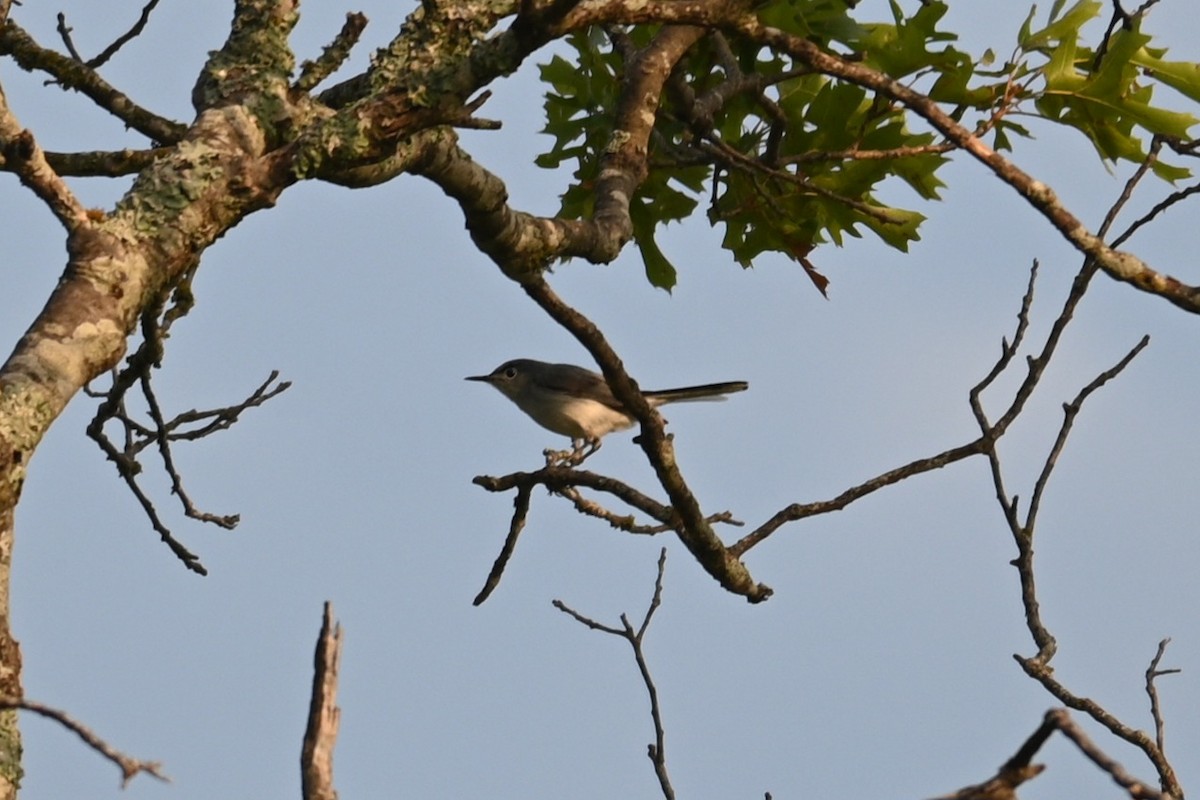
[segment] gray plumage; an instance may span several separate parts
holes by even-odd
[[[632,427],[635,420],[615,397],[602,375],[575,365],[547,363],[530,359],[516,359],[504,363],[487,375],[471,376],[465,379],[489,383],[511,400],[536,422],[547,429],[578,441],[596,442],[607,433]],[[661,390],[642,392],[650,404],[657,407],[667,403],[703,400],[723,400],[725,395],[746,390],[749,384],[742,380]]]

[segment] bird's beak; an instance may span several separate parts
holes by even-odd
[[[494,377],[491,375],[481,375],[479,376],[468,376],[463,380],[485,382],[491,383],[494,382]]]

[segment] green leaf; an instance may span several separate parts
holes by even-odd
[[[1200,102],[1200,65],[1194,62],[1166,61],[1153,56],[1147,50],[1143,49],[1131,57],[1131,61],[1146,70],[1148,75],[1160,81],[1195,102]]]
[[[802,3],[795,0],[776,0],[759,5],[755,12],[761,22],[772,27],[819,42],[830,42],[835,41],[855,47],[854,43],[860,40],[863,34],[862,26],[850,16],[850,5],[844,0],[808,0]]]
[[[1018,46],[1023,50],[1029,49],[1029,45],[1034,18],[1036,14],[1037,9],[1036,5],[1032,5],[1030,10],[1019,29],[1017,36]]]
[[[630,215],[636,244],[642,257],[647,278],[652,285],[670,292],[677,282],[677,271],[658,246],[654,237],[656,222],[655,214],[650,211],[644,200],[637,199],[630,205]]]
[[[1055,18],[1052,12],[1061,9],[1062,3],[1057,1],[1052,11],[1051,21],[1047,26],[1036,32],[1026,35],[1018,41],[1023,50],[1033,50],[1048,46],[1055,41],[1061,41],[1068,38],[1074,41],[1080,29],[1085,23],[1098,16],[1103,4],[1098,0],[1080,0],[1061,17]]]

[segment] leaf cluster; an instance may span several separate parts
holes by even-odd
[[[884,185],[898,181],[923,200],[937,200],[942,183],[937,174],[951,149],[910,109],[859,85],[820,73],[788,55],[740,38],[734,31],[710,32],[675,67],[659,109],[649,156],[649,174],[631,203],[633,233],[651,284],[669,290],[677,280],[677,268],[655,242],[657,226],[689,217],[706,198],[709,223],[724,229],[723,245],[744,268],[763,252],[782,253],[803,264],[821,289],[825,281],[806,258],[816,246],[870,233],[902,252],[917,238],[924,215],[880,198]],[[859,22],[847,0],[772,0],[755,9],[762,23],[817,43],[822,49],[921,91],[961,122],[967,116],[979,136],[991,135],[996,149],[1011,149],[1013,136],[1030,137],[1030,129],[1012,118],[1023,115],[1075,128],[1090,141],[1104,162],[1145,160],[1144,135],[1185,141],[1197,118],[1153,103],[1156,84],[1166,84],[1192,102],[1200,102],[1200,65],[1170,60],[1140,29],[1140,16],[1110,27],[1095,48],[1083,43],[1081,29],[1101,13],[1099,0],[1081,0],[1068,9],[1055,1],[1044,26],[1035,28],[1035,7],[1017,32],[1013,56],[996,68],[991,50],[976,57],[955,46],[956,35],[939,27],[949,7],[941,0],[926,0],[910,13],[893,0],[888,21]],[[576,33],[565,40],[573,56],[556,55],[540,68],[546,88],[546,132],[554,143],[536,162],[546,168],[573,166],[573,177],[562,197],[561,215],[577,219],[591,214],[594,185],[611,136],[628,56],[651,43],[658,26],[634,26]],[[1159,161],[1152,166],[1158,177],[1173,181],[1189,175],[1186,169]]]

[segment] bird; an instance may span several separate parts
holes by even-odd
[[[600,439],[607,434],[632,427],[637,420],[613,394],[602,374],[575,365],[551,363],[522,358],[506,361],[487,375],[468,376],[465,380],[488,383],[507,397],[539,425],[551,431],[571,438],[575,451],[579,452],[585,444],[592,446],[588,454],[599,448]],[[699,400],[712,401],[724,400],[726,395],[747,390],[749,385],[745,380],[642,392],[650,405],[656,408],[667,403]]]

